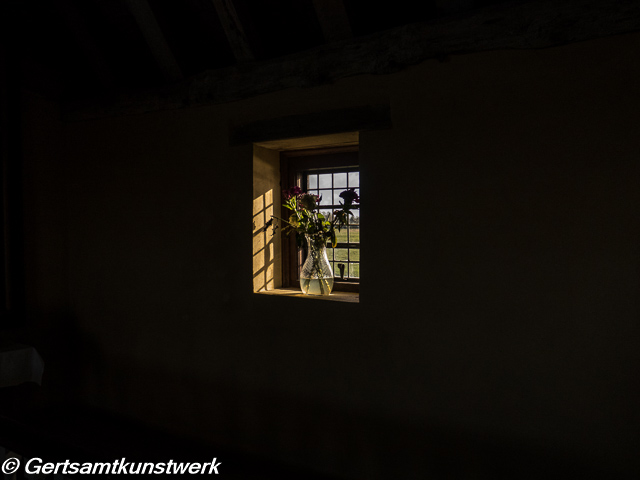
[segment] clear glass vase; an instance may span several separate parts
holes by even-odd
[[[333,273],[327,256],[325,236],[318,236],[306,235],[307,245],[308,247],[306,260],[302,267],[300,275],[300,284],[302,292],[309,295],[329,295],[333,289],[334,281]]]

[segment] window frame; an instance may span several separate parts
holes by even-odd
[[[283,151],[280,156],[281,186],[282,190],[297,186],[306,190],[304,174],[311,170],[336,170],[344,168],[360,167],[358,145],[352,146],[316,149]],[[297,287],[299,280],[299,267],[304,259],[304,248],[298,248],[296,242],[295,235],[287,235],[281,232],[282,250],[282,287]],[[359,292],[360,279],[340,279],[334,271],[334,291],[342,291]]]

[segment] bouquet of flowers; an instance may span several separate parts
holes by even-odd
[[[354,187],[346,190],[339,195],[342,200],[340,204],[342,208],[334,211],[332,220],[327,219],[320,211],[321,196],[305,193],[297,185],[282,192],[284,200],[283,206],[291,211],[287,220],[273,216],[267,223],[267,227],[273,224],[273,235],[275,233],[277,226],[273,219],[279,220],[285,224],[283,231],[288,234],[295,231],[298,245],[303,245],[306,234],[325,245],[329,239],[331,244],[334,248],[337,243],[335,231],[348,224],[349,216],[353,216],[352,210],[358,208],[359,196]]]
[[[284,201],[283,205],[290,213],[287,220],[272,215],[265,228],[273,224],[273,236],[276,232],[277,224],[274,220],[278,220],[284,223],[283,231],[288,234],[295,232],[298,245],[302,246],[306,239],[308,247],[308,256],[300,272],[300,283],[302,291],[306,294],[321,295],[326,295],[330,294],[334,284],[333,273],[327,259],[326,248],[328,240],[333,247],[337,246],[336,231],[348,224],[349,216],[353,216],[353,209],[359,208],[359,196],[353,187],[340,193],[340,209],[334,210],[332,219],[328,219],[320,211],[321,196],[305,193],[297,185],[283,192]]]

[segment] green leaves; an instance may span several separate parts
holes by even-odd
[[[340,231],[341,227],[348,225],[349,216],[354,216],[350,209],[358,207],[351,204],[360,202],[355,191],[345,191],[341,196],[345,203],[340,202],[342,209],[334,211],[332,220],[317,210],[320,197],[303,192],[298,186],[288,190],[282,191],[285,202],[281,205],[292,212],[288,216],[288,220],[280,219],[285,225],[282,231],[288,233],[295,232],[299,242],[304,235],[321,235],[324,241],[331,239],[331,244],[335,245],[337,241],[336,228]]]

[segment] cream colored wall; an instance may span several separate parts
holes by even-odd
[[[287,90],[225,105],[65,124],[65,153],[53,175],[66,195],[69,313],[85,346],[86,373],[77,396],[81,401],[210,442],[219,441],[321,470],[354,477],[377,478],[420,476],[429,472],[437,445],[457,445],[477,439],[484,445],[522,445],[538,453],[630,471],[637,466],[638,393],[636,387],[640,355],[638,347],[638,206],[640,79],[640,35],[626,35],[545,50],[491,52],[451,57],[447,62],[428,61],[393,75],[355,77],[317,88]],[[253,294],[250,202],[266,192],[251,189],[256,167],[253,146],[228,147],[229,126],[282,116],[388,102],[391,106],[393,129],[360,134],[363,236],[360,304],[326,303]],[[57,274],[50,274],[49,283],[36,285],[43,295],[57,287]],[[38,219],[46,218],[49,206],[41,204]],[[32,232],[32,240],[42,242],[44,233]]]

